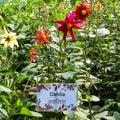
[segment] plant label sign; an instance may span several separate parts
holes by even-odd
[[[75,111],[77,107],[76,108],[77,104],[77,85],[74,83],[47,83],[45,84],[38,84],[37,87],[37,110],[44,111],[65,111],[63,110]]]

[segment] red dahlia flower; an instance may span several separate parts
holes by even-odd
[[[82,24],[82,21],[80,20],[74,20],[75,14],[73,13],[69,14],[66,14],[66,16],[65,20],[56,20],[55,22],[61,25],[57,28],[58,30],[63,32],[64,33],[63,40],[66,40],[67,32],[70,34],[73,40],[76,40],[76,38],[74,34],[72,29],[74,28],[81,29],[80,25],[79,27],[78,24]]]
[[[46,28],[43,33],[41,30],[37,29],[36,32],[37,30],[37,35],[32,37],[36,39],[35,43],[37,44],[41,43],[43,47],[45,43],[46,44],[50,44],[50,41],[49,43],[48,38],[50,38],[50,35],[48,33],[48,28]]]
[[[35,55],[37,54],[37,50],[35,48],[31,48],[30,51],[30,59],[31,61],[36,62],[36,58]]]
[[[84,20],[89,16],[91,12],[88,7],[88,4],[84,3],[83,3],[81,4],[79,5],[81,6],[76,6],[75,15],[76,15],[76,19]]]

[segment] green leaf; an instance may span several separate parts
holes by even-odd
[[[16,106],[22,106],[23,104],[20,98],[19,97],[16,101]]]
[[[34,111],[30,111],[28,108],[24,107],[22,107],[20,114],[22,114],[30,116],[38,117],[42,117],[42,114],[39,113]]]
[[[56,4],[57,4],[64,1],[65,0],[55,0]]]
[[[6,92],[7,93],[11,93],[9,92],[13,91],[8,88],[0,84],[0,91]]]
[[[113,103],[105,105],[98,110],[100,111],[104,111],[109,109],[112,104]]]
[[[7,0],[0,0],[0,7],[7,3],[9,1]]]
[[[25,7],[26,3],[25,1],[21,1],[19,4],[19,10],[20,10]]]
[[[42,0],[46,3],[50,3],[52,1],[50,0]]]
[[[37,70],[36,63],[30,63],[29,65],[22,69],[21,75],[33,75]]]
[[[91,83],[90,82],[86,82],[85,85],[86,89],[89,89],[91,85]]]
[[[91,95],[86,95],[86,99],[89,101],[91,101],[92,98]]]
[[[50,46],[55,49],[55,50],[60,51],[60,47],[53,43],[51,43]]]
[[[73,111],[68,111],[70,112],[67,111],[63,111],[63,112],[67,117],[71,119],[71,120],[75,118],[75,115]]]
[[[7,113],[6,109],[0,108],[0,119],[4,118],[2,119],[7,120],[8,120],[9,117]]]
[[[7,120],[8,120],[8,115],[6,109],[2,108],[2,103],[0,103],[0,119],[4,118],[2,119]]]
[[[115,119],[116,120],[120,120],[120,113],[118,112],[114,112],[113,116]]]
[[[111,116],[107,116],[103,118],[105,118],[105,120],[116,120]]]
[[[36,66],[36,63],[31,63],[22,70],[26,70],[32,68]]]
[[[26,104],[27,107],[36,106],[36,104],[37,103],[33,102],[28,101]]]
[[[32,116],[37,117],[42,117],[42,114],[39,113],[34,111],[30,111],[32,114]]]
[[[75,45],[72,45],[68,46],[65,50],[67,51],[76,49],[81,50],[81,48]],[[81,51],[80,50],[80,52],[81,52]]]
[[[91,101],[96,102],[100,101],[100,100],[97,96],[93,95],[92,96]]]
[[[116,81],[114,82],[110,82],[107,86],[107,87],[111,87],[120,86],[120,81]]]
[[[8,24],[8,28],[9,26],[13,31],[15,27],[15,25],[14,24]]]
[[[103,111],[105,112],[102,112],[98,114],[95,115],[95,120],[103,118],[107,116],[108,115],[108,111]]]
[[[17,83],[22,83],[23,81],[28,80],[29,76],[26,76],[25,75],[21,76],[20,78],[17,78],[19,79],[14,82],[16,83],[19,82]]]
[[[84,112],[78,111],[74,113],[76,114],[74,115],[78,116],[76,117],[80,119],[77,120],[87,120],[87,118],[86,114],[82,113]]]
[[[67,71],[69,72],[60,73],[56,73],[57,76],[61,76],[65,79],[70,79],[71,78],[72,79],[74,75],[75,74],[71,71]]]
[[[9,99],[4,96],[4,95],[0,95],[0,97],[7,105],[11,105],[10,104],[8,100]]]
[[[72,71],[69,71],[62,74],[62,75],[64,79],[74,78],[73,77],[74,75]]]
[[[30,109],[25,108],[27,107],[22,107],[20,114],[22,114],[32,116],[32,113],[28,110]]]
[[[97,36],[101,36],[105,35],[110,34],[109,30],[105,28],[100,28],[102,29],[97,29]]]

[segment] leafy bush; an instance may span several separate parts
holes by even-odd
[[[51,119],[68,120],[119,120],[120,116],[120,51],[120,29],[119,25],[120,21],[120,13],[119,8],[120,1],[116,0],[107,1],[95,0],[88,0],[84,1],[85,6],[80,6],[83,2],[83,1],[76,0],[14,0],[1,0],[0,3],[0,119],[3,120],[19,120],[23,119],[34,120],[53,120]],[[77,103],[78,107],[77,111],[49,112],[40,112],[35,109],[36,105],[36,85],[39,83],[55,83],[53,82],[64,83],[76,83],[78,86],[78,94]],[[76,16],[72,15],[75,11]],[[83,12],[81,7],[84,7]]]

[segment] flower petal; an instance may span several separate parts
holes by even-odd
[[[72,22],[74,24],[83,24],[83,21],[81,20],[77,20]]]
[[[64,32],[68,30],[67,29],[66,24],[63,25],[58,27],[57,30]]]
[[[41,30],[37,29],[36,32],[37,30],[37,34],[42,34]]]
[[[73,23],[72,28],[82,29],[80,26],[74,24]]]
[[[72,30],[68,30],[68,31],[71,36],[73,40],[76,40],[76,38]]]
[[[56,23],[60,24],[64,24],[65,22],[65,20],[55,20]]]
[[[75,16],[74,12],[73,14],[72,12],[69,16],[69,21],[70,23],[74,21],[73,20]]]
[[[48,29],[47,27],[44,31],[45,35],[46,34],[48,33]]]

